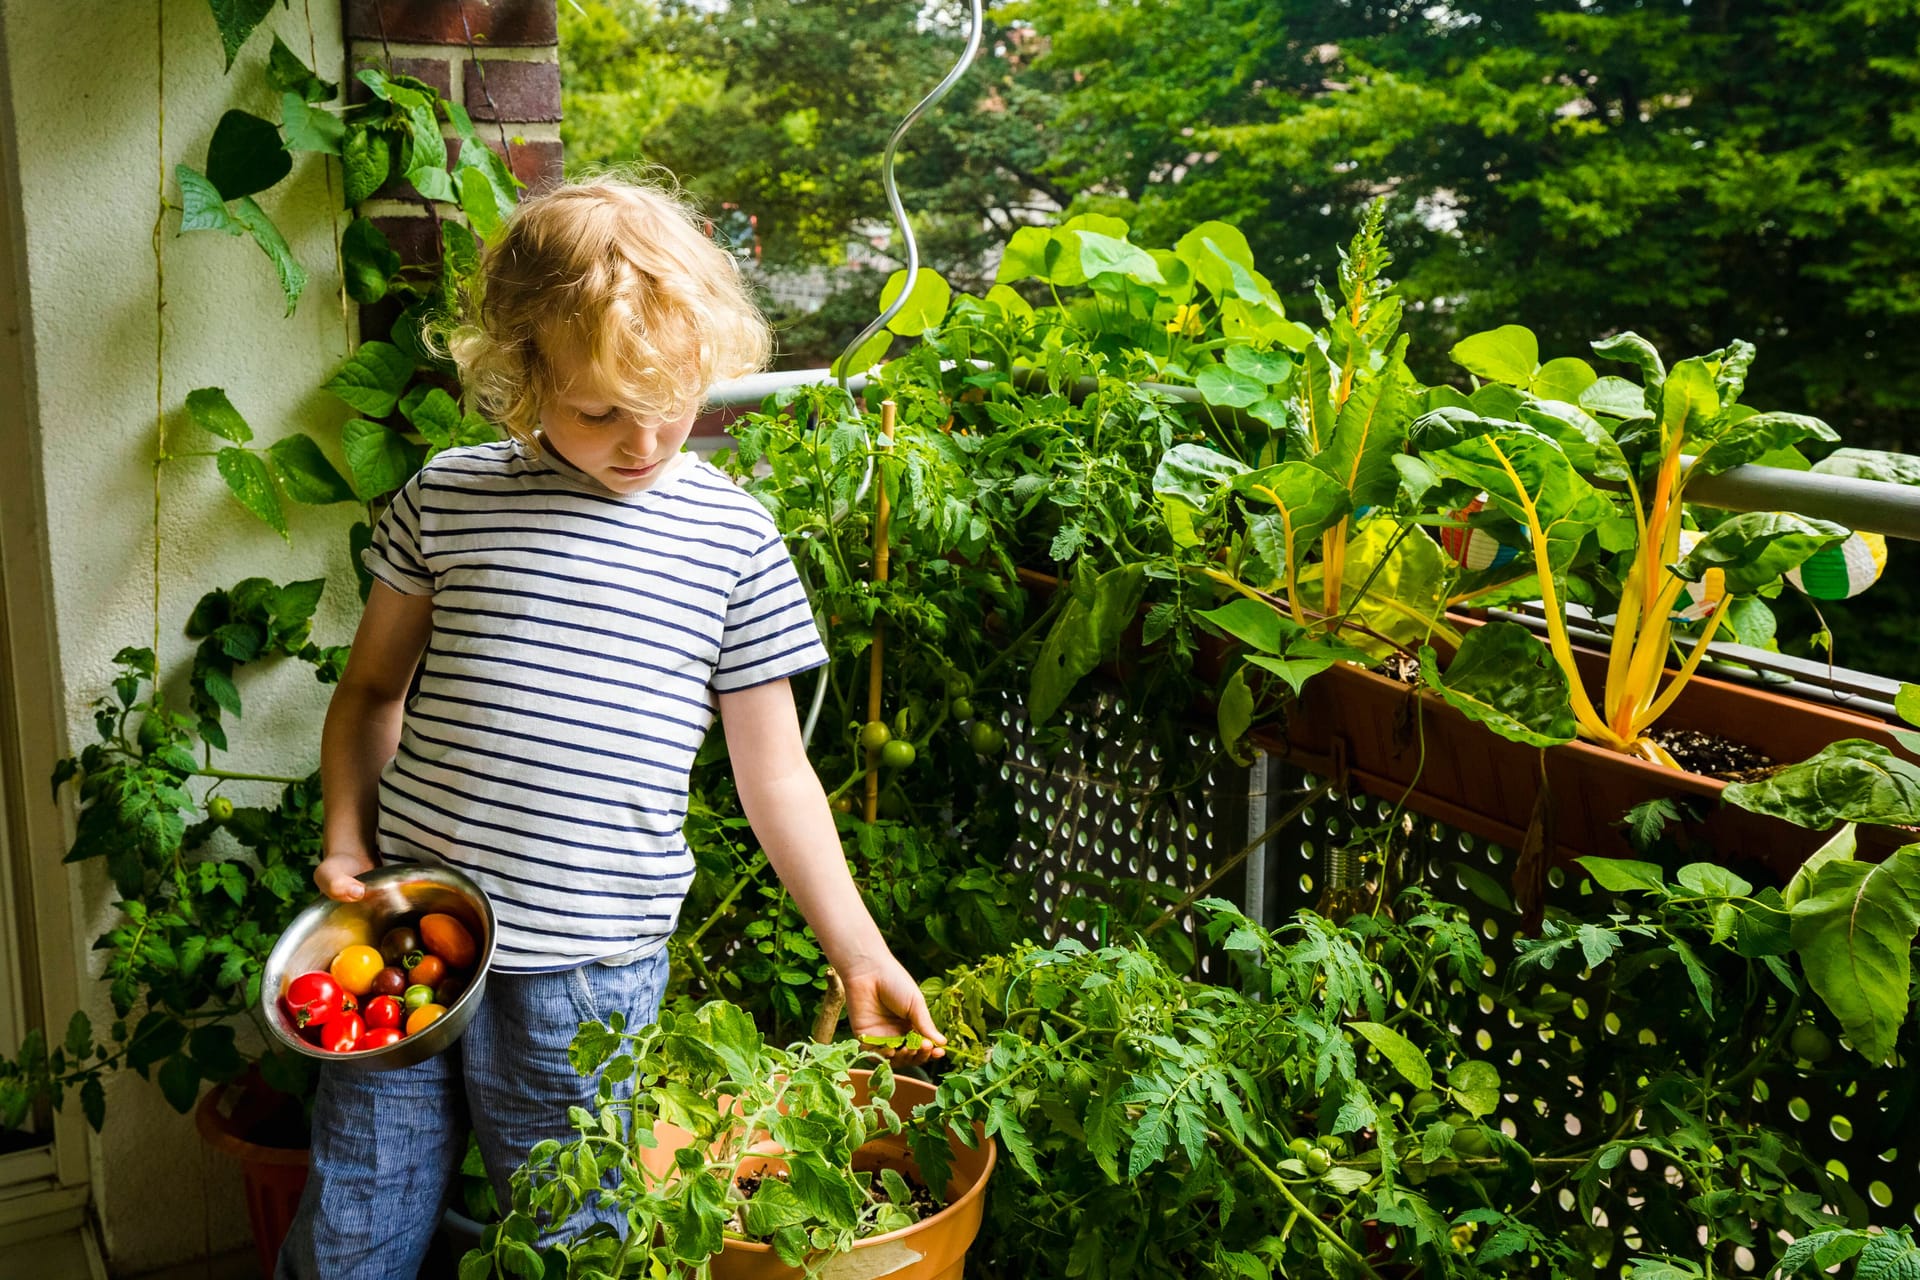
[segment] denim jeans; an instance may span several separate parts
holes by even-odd
[[[314,1104],[310,1176],[277,1266],[276,1280],[413,1280],[431,1242],[471,1127],[502,1205],[510,1204],[509,1177],[541,1139],[571,1140],[575,1135],[566,1118],[570,1104],[593,1108],[597,1080],[576,1074],[566,1052],[579,1024],[623,1011],[630,1029],[655,1020],[664,992],[669,964],[664,950],[624,965],[593,964],[555,973],[524,975],[492,973],[473,1021],[451,1049],[412,1067],[379,1073],[323,1065]],[[600,1219],[590,1206],[573,1224]]]

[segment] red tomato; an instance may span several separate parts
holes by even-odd
[[[364,1022],[357,1014],[348,1014],[327,1023],[321,1046],[330,1052],[345,1053],[355,1051],[366,1030]]]
[[[464,969],[474,964],[478,952],[471,935],[459,921],[450,915],[436,913],[423,916],[419,924],[419,932],[428,951],[454,969]]]
[[[369,1030],[389,1028],[397,1028],[401,1025],[403,1010],[400,1000],[390,995],[382,995],[371,998],[366,1004],[362,1018]]]
[[[297,976],[290,981],[283,996],[295,1028],[327,1025],[344,1013],[345,993],[329,972],[312,971]]]
[[[364,1051],[387,1047],[401,1041],[403,1034],[398,1027],[383,1026],[371,1028],[361,1037],[356,1046],[356,1050]]]

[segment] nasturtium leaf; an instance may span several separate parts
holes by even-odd
[[[273,41],[266,69],[266,78],[269,85],[276,92],[298,94],[303,102],[312,103],[331,101],[338,93],[338,84],[320,78],[276,35]]]
[[[364,305],[378,301],[386,295],[391,281],[402,265],[400,255],[393,250],[386,236],[370,218],[356,216],[348,225],[341,238],[341,253],[347,291],[353,300]]]
[[[1028,278],[1047,278],[1050,268],[1048,249],[1054,242],[1054,234],[1049,228],[1024,226],[1015,230],[1004,249],[995,276],[996,284],[1003,284]]]
[[[1678,572],[1689,581],[1698,581],[1713,567],[1724,571],[1727,593],[1737,595],[1749,594],[1775,582],[1819,550],[1843,542],[1851,533],[1844,526],[1785,512],[1745,512],[1718,523],[1695,544],[1678,566]]]
[[[272,10],[274,0],[209,0],[209,5],[221,38],[225,58],[224,71],[230,71],[235,57],[250,35]]]
[[[1493,330],[1472,335],[1460,341],[1450,351],[1450,357],[1467,371],[1484,380],[1521,388],[1530,388],[1539,366],[1537,337],[1529,330],[1518,325],[1505,325]]]
[[[1908,485],[1920,485],[1920,456],[1898,453],[1842,447],[1812,466],[1812,470],[1819,473]]]
[[[1201,284],[1218,298],[1236,294],[1236,284],[1232,267],[1237,266],[1249,274],[1254,270],[1254,260],[1248,240],[1237,227],[1218,221],[1207,221],[1193,228],[1176,241],[1173,251],[1190,269]]]
[[[1121,238],[1082,228],[1076,232],[1079,244],[1081,270],[1088,280],[1106,273],[1119,273],[1148,284],[1162,284],[1163,277],[1151,254]]]
[[[1529,389],[1537,399],[1577,403],[1580,396],[1596,383],[1598,375],[1587,362],[1576,357],[1561,357],[1549,361],[1534,372]]]
[[[1292,359],[1284,352],[1260,352],[1249,346],[1236,344],[1227,348],[1223,354],[1225,365],[1233,371],[1258,380],[1267,385],[1279,384],[1285,381],[1294,367]]]
[[[1910,725],[1920,726],[1920,684],[1903,683],[1898,690],[1894,702],[1895,712]]]
[[[341,150],[345,186],[344,205],[350,209],[367,200],[388,181],[392,163],[392,146],[386,134],[381,130],[366,124],[350,123],[346,127]]]
[[[1643,388],[1630,380],[1609,375],[1600,378],[1576,396],[1576,403],[1590,413],[1625,420],[1636,420],[1650,416]]]
[[[227,201],[268,189],[290,174],[293,161],[282,144],[279,132],[271,122],[243,111],[230,109],[224,113],[215,128],[207,153],[206,177]]]
[[[174,170],[181,190],[182,208],[181,233],[210,230],[239,236],[244,228],[233,218],[219,192],[207,178],[185,165],[177,165]]]
[[[1034,313],[1032,305],[1014,289],[1002,284],[996,284],[987,291],[983,300],[999,307],[1003,315],[1010,317],[1031,317]]]
[[[1360,1033],[1410,1083],[1419,1089],[1431,1089],[1433,1082],[1431,1067],[1421,1050],[1404,1036],[1384,1024],[1368,1021],[1355,1021],[1347,1024],[1349,1028]]]
[[[945,317],[952,295],[951,286],[938,272],[922,266],[915,277],[913,290],[907,297],[900,311],[887,322],[887,328],[902,336],[917,336],[937,327]],[[880,295],[880,307],[883,312],[899,297],[906,280],[906,272],[900,269],[890,275]]]
[[[198,426],[212,434],[239,444],[246,444],[254,438],[252,430],[232,404],[222,388],[210,387],[191,390],[186,397],[186,406],[190,417]]]
[[[1589,856],[1581,856],[1576,860],[1600,887],[1612,892],[1639,890],[1665,895],[1667,891],[1662,868],[1657,864],[1640,861]]]
[[[323,387],[359,412],[370,417],[383,417],[392,412],[413,370],[413,362],[394,345],[378,341],[368,341],[363,343]]]
[[[1920,767],[1865,739],[1845,739],[1831,744],[1810,759],[1784,767],[1757,781],[1729,784],[1722,793],[1725,803],[1815,830],[1824,830],[1842,821],[1890,825],[1920,825]]]
[[[1838,440],[1838,434],[1824,422],[1815,418],[1789,413],[1758,413],[1742,417],[1718,432],[1688,467],[1688,474],[1712,475],[1740,465],[1757,461],[1765,455],[1808,439],[1827,441]]]
[[[292,314],[308,280],[307,273],[294,257],[290,248],[277,227],[263,210],[249,197],[241,197],[234,206],[234,216],[246,229],[274,265],[286,302],[286,314]]]
[[[1476,1119],[1492,1114],[1498,1107],[1500,1099],[1500,1079],[1497,1067],[1490,1062],[1470,1059],[1459,1063],[1448,1072],[1447,1084],[1460,1108]]]
[[[401,487],[423,462],[423,451],[400,435],[377,423],[355,418],[343,426],[343,444],[356,495],[363,501],[369,501]]]
[[[1195,380],[1196,389],[1208,404],[1245,409],[1267,397],[1267,384],[1261,380],[1219,364],[1210,364],[1202,368]]]
[[[1514,621],[1493,621],[1467,631],[1460,648],[1444,674],[1439,671],[1435,651],[1424,645],[1419,653],[1423,678],[1454,708],[1503,737],[1539,748],[1571,741],[1577,733],[1566,675],[1531,631]]]
[[[298,93],[288,92],[282,96],[282,125],[285,132],[286,151],[303,151],[339,155],[346,128],[341,118],[321,107],[310,106]]]
[[[245,449],[228,447],[220,450],[216,457],[216,468],[242,506],[260,518],[284,538],[288,538],[288,530],[280,500],[262,456]]]
[[[1852,1044],[1869,1063],[1880,1064],[1892,1056],[1898,1032],[1907,1015],[1913,944],[1920,927],[1920,845],[1907,845],[1876,865],[1847,860],[1829,861],[1814,874],[1808,895],[1792,909],[1792,937],[1811,985],[1839,1021]]]

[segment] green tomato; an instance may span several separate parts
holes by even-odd
[[[880,750],[880,761],[885,768],[896,770],[906,769],[914,763],[917,755],[916,749],[911,742],[897,738],[885,743]]]
[[[1316,1177],[1323,1175],[1331,1169],[1334,1163],[1332,1155],[1325,1149],[1320,1147],[1311,1147],[1304,1157],[1304,1165],[1309,1174]]]
[[[207,810],[209,818],[216,824],[224,824],[233,818],[235,807],[232,800],[224,796],[216,795],[209,798],[207,802]]]
[[[955,670],[946,673],[944,683],[950,697],[959,698],[963,697],[972,691],[972,685],[971,678],[963,672]]]
[[[1288,1142],[1288,1150],[1296,1157],[1304,1157],[1312,1147],[1312,1143],[1304,1137],[1295,1137]]]
[[[1823,1030],[1813,1023],[1802,1023],[1794,1028],[1789,1041],[1789,1048],[1796,1059],[1814,1063],[1824,1062],[1832,1056],[1834,1049],[1833,1041]]]
[[[976,753],[983,756],[991,756],[999,753],[1005,743],[1004,735],[998,728],[983,720],[975,720],[970,728],[968,737],[969,743]]]
[[[1463,1113],[1456,1112],[1449,1115],[1447,1120],[1456,1130],[1451,1142],[1453,1150],[1460,1155],[1470,1157],[1483,1157],[1491,1153],[1491,1144],[1482,1127]]]
[[[876,752],[892,739],[892,732],[884,721],[874,720],[866,723],[859,732],[859,742],[862,747]]]
[[[973,718],[975,709],[969,698],[962,696],[955,696],[949,704],[949,712],[952,718],[961,721],[967,721]]]
[[[410,1012],[423,1006],[434,1002],[434,992],[432,987],[424,984],[414,984],[405,989],[402,999],[403,1007]]]
[[[1348,1147],[1344,1138],[1337,1134],[1324,1136],[1321,1140],[1321,1145],[1336,1157],[1347,1154]]]

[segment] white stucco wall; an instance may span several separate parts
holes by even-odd
[[[314,42],[320,74],[340,80],[344,63],[337,1],[274,7],[227,76],[207,0],[128,4],[121,0],[3,0],[16,115],[58,639],[71,744],[93,740],[89,705],[104,692],[118,648],[152,642],[154,597],[156,386],[175,448],[213,447],[183,416],[183,398],[193,387],[223,386],[263,443],[304,428],[340,462],[337,427],[348,414],[317,388],[349,349],[350,332],[340,304],[335,223],[321,156],[298,155],[293,175],[260,199],[313,277],[295,315],[287,319],[272,266],[250,240],[204,233],[175,238],[178,213],[167,213],[158,245],[165,271],[164,352],[156,359],[154,224],[163,167],[168,200],[179,200],[171,175],[176,162],[202,168],[213,126],[229,106],[278,120],[278,104],[261,75],[273,29],[305,60]],[[111,1266],[122,1275],[245,1244],[247,1236],[237,1171],[198,1142],[190,1116],[176,1116],[153,1085],[125,1073],[109,1087],[107,1129],[94,1145],[94,1182]],[[352,508],[291,508],[292,547],[232,501],[209,459],[190,459],[164,468],[158,534],[161,668],[184,671],[193,648],[180,629],[201,592],[258,574],[282,581],[326,575],[331,584],[314,628],[320,643],[345,643],[359,611],[345,544]],[[302,663],[242,675],[246,717],[230,726],[229,769],[301,775],[317,764],[320,725],[328,693]],[[89,944],[111,917],[112,894],[96,863],[76,872],[77,914],[69,959],[49,939],[47,963],[71,962],[87,977],[98,968]],[[111,1018],[100,984],[86,982],[98,1025]],[[277,788],[235,789],[241,803],[266,801]]]

